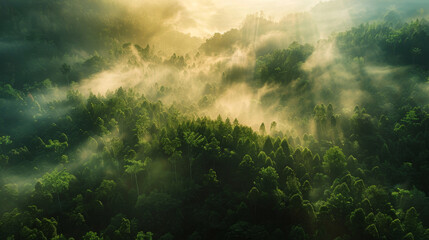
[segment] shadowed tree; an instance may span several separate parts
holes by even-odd
[[[259,130],[259,134],[260,134],[264,136],[266,134],[266,130],[265,125],[263,122],[260,126]]]
[[[67,84],[69,85],[69,74],[71,71],[71,66],[66,64],[65,62],[60,68],[60,70],[65,77],[66,79]]]
[[[171,156],[168,159],[171,164],[173,165],[175,174],[175,180],[177,183],[177,162],[181,160],[182,158],[182,152],[177,150],[181,145],[180,140],[177,138],[171,140],[167,138],[164,138],[162,141],[163,148],[166,154]]]
[[[85,240],[103,240],[103,238],[98,236],[99,235],[95,232],[90,231],[88,232],[84,235],[82,239]]]
[[[259,175],[256,179],[255,183],[256,187],[262,191],[269,193],[278,188],[278,180],[279,176],[274,168],[269,166],[270,167],[263,168],[259,171]]]
[[[270,154],[274,149],[273,144],[271,138],[272,137],[267,137],[265,141],[263,146],[263,150],[266,154]]]
[[[363,209],[362,208],[358,208],[353,211],[350,216],[350,221],[352,230],[357,237],[358,235],[358,238],[362,238],[362,234],[364,231],[366,225],[365,220],[365,214]]]
[[[212,161],[212,168],[215,169],[216,165],[216,159],[218,158],[220,151],[220,142],[214,137],[212,137],[210,143],[206,144],[204,148],[207,152],[210,159],[211,157]]]
[[[332,179],[334,179],[342,174],[346,167],[346,158],[344,154],[340,148],[336,146],[332,147],[328,150],[326,152],[323,158],[323,166],[328,174],[329,175],[330,175]]]
[[[138,173],[145,170],[146,168],[146,160],[144,163],[138,160],[128,160],[129,164],[127,165],[125,165],[125,171],[126,173],[134,176],[136,185],[137,195],[138,197],[139,195],[139,188],[137,176]]]
[[[369,239],[374,240],[379,239],[379,233],[377,228],[375,224],[370,224],[365,230],[366,239]]]
[[[415,208],[413,207],[411,207],[411,208],[407,210],[404,221],[405,230],[409,232],[415,232],[418,228],[421,223],[420,223],[418,218],[418,214]]]
[[[71,180],[75,179],[75,176],[71,174],[64,169],[60,171],[55,170],[49,173],[46,173],[40,180],[41,183],[43,188],[52,193],[56,193],[60,209],[62,209],[59,194],[63,191],[68,189]]]
[[[300,226],[292,226],[289,235],[289,239],[299,240],[303,240],[307,239],[306,233],[305,233],[304,229]]]
[[[272,135],[276,133],[277,129],[276,130],[277,124],[274,120],[271,124],[270,128],[270,132]]]
[[[142,231],[141,231],[137,233],[136,240],[152,240],[153,234],[154,233],[150,232],[145,233]]]
[[[396,219],[391,222],[389,227],[390,229],[390,234],[392,239],[395,240],[400,240],[404,234],[404,230],[400,220],[398,219]]]
[[[410,232],[408,233],[401,239],[406,240],[414,240],[414,235]]]
[[[172,155],[168,160],[169,160],[171,164],[172,163],[174,167],[175,176],[175,180],[177,183],[177,162],[179,162],[182,158],[182,152],[180,151],[174,151]]]
[[[204,137],[197,133],[193,132],[185,132],[184,135],[184,139],[186,143],[187,147],[188,156],[189,166],[189,170],[191,181],[192,179],[192,167],[193,161],[196,159],[192,156],[193,150],[193,149],[200,145],[205,139]]]

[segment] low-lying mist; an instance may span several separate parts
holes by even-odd
[[[280,17],[278,10],[274,19],[261,13],[248,15],[240,24],[232,17],[235,27],[227,31],[219,26],[225,26],[222,21],[216,24],[219,14],[198,21],[198,15],[191,10],[199,6],[175,1],[135,1],[97,0],[89,3],[85,1],[69,2],[53,1],[5,1],[1,3],[1,13],[0,58],[3,63],[0,72],[3,90],[8,85],[22,92],[8,91],[4,99],[0,99],[2,108],[10,111],[11,116],[5,120],[3,130],[14,139],[16,134],[33,133],[31,122],[65,117],[71,108],[55,109],[55,117],[49,109],[52,102],[60,102],[66,99],[68,92],[77,90],[87,98],[92,94],[103,96],[120,88],[131,89],[153,102],[160,101],[166,108],[175,107],[186,117],[195,118],[207,116],[213,119],[219,115],[223,118],[235,119],[257,131],[262,123],[269,127],[272,122],[277,122],[277,130],[286,132],[294,137],[309,134],[316,135],[313,118],[315,106],[321,104],[333,104],[336,114],[352,116],[356,106],[378,105],[371,113],[377,116],[394,110],[398,97],[412,97],[421,106],[429,103],[427,84],[424,80],[424,73],[418,72],[413,64],[401,65],[382,63],[360,56],[352,56],[344,53],[338,46],[336,32],[346,30],[363,22],[384,21],[380,17],[393,10],[398,21],[405,24],[406,20],[427,17],[428,6],[423,0],[405,4],[401,1],[365,1],[357,3],[350,1],[304,1],[315,6],[309,10]],[[200,37],[213,29],[226,32],[215,34],[206,39]],[[10,105],[14,100],[22,111],[17,114]],[[40,89],[34,89],[29,86],[40,81]],[[198,32],[199,21],[203,21],[203,30]],[[8,176],[2,182],[16,181]],[[222,3],[212,3],[222,9]]]

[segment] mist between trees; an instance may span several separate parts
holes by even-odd
[[[7,1],[0,3],[0,56],[2,63],[0,72],[0,239],[359,239],[429,239],[429,190],[427,183],[429,170],[428,59],[429,26],[425,1],[334,1],[318,3],[305,11],[274,19],[261,13],[249,15],[235,28],[205,38],[184,33],[197,19],[192,6],[176,1],[149,2],[104,0],[67,2],[59,1]]]

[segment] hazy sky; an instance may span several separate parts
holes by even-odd
[[[179,15],[175,27],[178,30],[195,36],[206,37],[213,34],[213,32],[223,32],[235,27],[239,27],[246,15],[260,12],[262,11],[267,17],[271,17],[275,19],[279,19],[289,13],[298,12],[302,12],[310,10],[316,3],[320,2],[320,0],[194,0],[192,1],[182,2],[183,9]]]

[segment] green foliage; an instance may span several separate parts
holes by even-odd
[[[403,24],[394,13],[386,14],[384,23],[365,24],[321,42],[315,47],[294,42],[282,50],[259,47],[253,35],[265,36],[265,28],[278,29],[281,24],[250,15],[241,27],[209,38],[199,49],[207,55],[227,55],[242,47],[255,50],[256,63],[245,66],[236,66],[227,60],[206,64],[199,54],[193,57],[170,54],[162,59],[154,54],[154,47],[125,43],[123,35],[156,36],[141,32],[144,27],[128,30],[124,26],[147,15],[144,8],[137,19],[100,14],[97,10],[105,1],[93,0],[88,9],[73,2],[61,4],[54,1],[33,1],[27,2],[6,0],[1,5],[2,53],[0,96],[0,168],[0,239],[283,239],[428,239],[429,209],[427,176],[429,172],[429,118],[427,100],[428,25],[424,19]],[[256,96],[250,100],[267,115],[254,117],[272,124],[254,129],[229,119],[204,117],[201,108],[209,111],[233,81],[244,81]],[[83,89],[81,79],[106,79],[117,62],[123,59],[128,62],[125,66],[145,73],[140,76],[146,80],[135,88],[128,86],[103,94],[83,93],[73,89]],[[175,76],[183,80],[198,69],[190,65],[200,62],[217,73],[201,71],[197,76],[206,87],[201,100],[182,105],[169,98]],[[327,56],[328,67],[318,64],[321,49],[331,43],[344,56]],[[162,87],[160,78],[150,78],[153,71],[169,79]],[[9,34],[11,39],[18,39],[16,48],[7,44]],[[215,77],[228,65],[218,85]],[[16,59],[4,49],[23,55]],[[256,26],[262,26],[260,32],[253,34]],[[351,105],[361,103],[352,112]],[[108,10],[120,6],[116,2]]]
[[[400,237],[404,235],[404,230],[400,220],[398,219],[394,219],[390,224],[390,234],[393,239],[400,239]]]
[[[128,163],[130,164],[126,165],[125,166],[125,172],[129,174],[136,174],[140,172],[145,170],[145,168],[147,161],[143,162],[136,160],[129,160]]]
[[[215,171],[213,169],[209,169],[209,170],[208,174],[205,174],[204,177],[205,177],[204,184],[206,185],[210,185],[217,186],[215,185],[219,184],[219,180],[217,179],[217,175]]]
[[[306,233],[305,233],[304,229],[300,226],[292,226],[291,230],[288,237],[290,239],[304,240],[307,239]]]
[[[0,145],[8,145],[12,143],[12,139],[11,141],[10,136],[0,136]]]
[[[337,43],[341,51],[353,57],[358,56],[362,56],[371,60],[385,61],[396,64],[416,64],[426,68],[424,61],[425,57],[429,54],[427,45],[423,44],[428,41],[429,37],[427,30],[427,22],[424,20],[416,20],[409,23],[400,25],[396,28],[389,26],[392,23],[365,24],[346,32],[339,34],[337,38]],[[375,47],[376,51],[369,51]]]
[[[370,224],[367,228],[366,226],[365,233],[367,237],[367,239],[379,239],[379,234],[377,228],[375,224]]]
[[[41,179],[38,180],[41,182],[43,189],[49,192],[54,193],[60,193],[68,189],[71,181],[75,179],[75,177],[64,169],[60,171],[56,170],[54,170],[50,173],[46,173]]]
[[[270,192],[278,188],[278,183],[277,181],[279,177],[275,169],[274,168],[269,166],[270,167],[262,168],[260,171],[255,183],[256,187],[261,190],[266,192]]]
[[[333,178],[340,177],[340,176],[345,170],[347,164],[345,155],[339,147],[335,146],[326,151],[326,152],[323,158],[323,166],[327,174]]]
[[[353,211],[350,216],[350,222],[355,233],[357,234],[361,234],[365,228],[366,226],[365,218],[365,214],[362,208],[358,208]]]
[[[76,132],[66,130],[70,125],[60,121],[55,127],[56,136],[41,133],[36,145],[16,150],[14,144],[21,143],[19,139],[7,145],[13,154],[5,153],[11,160],[20,154],[25,154],[48,158],[55,158],[71,170],[48,170],[38,181],[28,201],[37,206],[42,211],[13,212],[8,205],[1,207],[5,212],[0,220],[0,232],[5,235],[22,234],[40,239],[63,236],[113,239],[148,238],[147,230],[153,232],[154,236],[188,238],[210,238],[213,234],[210,229],[219,229],[215,235],[219,238],[239,238],[243,236],[267,238],[272,235],[308,239],[318,236],[324,236],[329,239],[347,235],[359,238],[385,238],[399,239],[409,232],[415,237],[424,235],[424,228],[420,218],[425,219],[426,195],[421,190],[392,187],[388,185],[373,185],[386,167],[382,164],[372,170],[362,160],[363,153],[357,152],[350,155],[350,149],[346,145],[338,146],[313,144],[306,147],[292,147],[297,140],[284,138],[258,135],[253,130],[238,123],[231,124],[229,120],[200,118],[195,120],[179,120],[176,112],[164,109],[161,104],[153,104],[131,91],[121,89],[104,97],[91,96],[86,100],[79,100],[78,93],[63,102],[75,107],[72,115],[73,122],[80,131]],[[404,129],[395,133],[397,137],[413,136],[412,132],[424,127],[425,115],[416,111],[418,120],[406,111],[400,121]],[[20,197],[21,191],[18,186],[5,185],[0,188],[2,201],[14,201]],[[350,117],[350,123],[356,122],[354,131],[366,131],[359,121],[366,118],[360,109],[358,115]],[[280,219],[288,219],[286,225],[275,232],[270,226],[284,221]],[[391,155],[394,148],[389,147],[383,154]],[[332,109],[329,105],[324,111],[326,116]],[[17,224],[25,221],[25,231]],[[106,124],[105,119],[116,119],[112,123]],[[60,218],[52,219],[53,214],[60,214]],[[186,226],[195,226],[198,228],[186,230]],[[309,142],[310,136],[306,135],[304,141]],[[81,136],[87,136],[83,145]],[[323,160],[318,156],[324,152]],[[254,224],[262,219],[264,223]],[[124,136],[119,139],[116,134]],[[46,142],[41,139],[51,139]]]
[[[414,235],[410,232],[408,233],[401,239],[406,240],[414,240]]]
[[[90,231],[86,233],[82,238],[84,240],[103,240],[103,238],[98,236],[99,235],[95,232]]]
[[[266,55],[259,57],[256,62],[255,69],[255,78],[259,84],[268,83],[266,84],[274,83],[278,83],[286,85],[299,78],[303,76],[303,72],[301,69],[301,65],[312,53],[314,49],[311,45],[301,45],[294,41],[287,49],[283,50],[277,50],[270,53]]]
[[[405,229],[405,230],[411,232],[416,232],[419,226],[417,225],[419,224],[418,215],[416,210],[414,207],[410,207],[412,208],[408,209],[405,215],[404,222],[403,221]]]
[[[153,233],[151,232],[149,232],[145,233],[141,231],[137,233],[136,240],[152,240]],[[161,239],[163,239],[166,237],[161,237]]]

